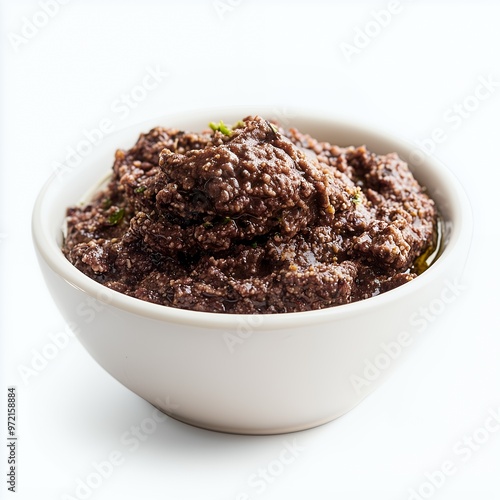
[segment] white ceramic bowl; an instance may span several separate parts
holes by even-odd
[[[34,208],[32,225],[34,241],[40,265],[48,287],[66,321],[77,326],[77,337],[96,361],[116,379],[144,399],[175,418],[200,427],[227,432],[253,434],[283,433],[309,428],[329,421],[348,411],[383,382],[407,354],[416,339],[419,308],[450,302],[467,256],[472,230],[470,207],[463,190],[452,174],[436,160],[417,153],[411,144],[346,121],[301,111],[259,107],[204,110],[162,117],[107,136],[78,166],[55,173],[42,189]],[[65,209],[79,201],[111,168],[115,149],[132,147],[140,133],[158,125],[196,131],[206,128],[209,121],[232,123],[251,113],[278,119],[286,127],[293,126],[318,138],[342,145],[365,145],[376,153],[398,152],[402,158],[420,160],[412,169],[417,179],[427,187],[446,223],[445,248],[438,260],[418,278],[392,291],[360,302],[311,312],[255,316],[215,314],[176,309],[145,302],[107,289],[80,272],[67,261],[60,250]]]

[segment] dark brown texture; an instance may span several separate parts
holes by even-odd
[[[361,147],[342,148],[316,140],[293,129],[285,131],[259,117],[247,117],[228,137],[219,131],[197,134],[159,127],[141,135],[136,145],[128,151],[117,151],[111,181],[87,206],[68,208],[67,231],[63,251],[70,262],[87,275],[106,286],[137,298],[164,305],[201,311],[239,313],[271,313],[304,311],[344,304],[377,295],[413,279],[412,264],[419,255],[435,243],[436,211],[434,203],[415,180],[407,166],[395,153],[376,155]]]

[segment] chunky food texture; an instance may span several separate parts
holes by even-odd
[[[416,277],[419,258],[433,252],[436,245],[437,215],[435,205],[396,153],[376,155],[363,146],[342,148],[313,138],[294,129],[286,130],[258,116],[250,116],[230,127],[221,122],[200,133],[158,127],[143,135],[129,151],[116,151],[111,180],[88,205],[68,208],[66,236],[62,249],[68,260],[81,271],[105,286],[136,298],[172,307],[219,313],[283,313],[320,309],[365,299],[402,285]]]

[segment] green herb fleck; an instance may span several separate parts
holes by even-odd
[[[111,225],[115,225],[119,223],[123,218],[125,214],[125,210],[121,207],[120,209],[110,215],[108,219],[108,223]]]
[[[242,128],[245,127],[245,122],[241,120],[238,120],[232,127],[232,129]]]
[[[357,192],[351,199],[352,202],[356,205],[360,204],[361,202],[361,196],[359,192]]]
[[[268,125],[272,130],[275,135],[278,131],[278,127],[274,124],[268,121],[266,121]]]
[[[213,224],[209,221],[207,221],[203,223],[203,227],[208,229],[209,228],[213,227]]]
[[[209,122],[209,127],[214,131],[219,131],[223,134],[227,136],[231,136],[232,134],[232,130],[230,126],[225,125],[223,121],[221,119],[218,125],[214,122]]]
[[[256,241],[254,241],[251,245],[252,248],[254,249],[258,247],[258,245]]]
[[[138,194],[139,194],[143,193],[146,189],[146,186],[142,185],[138,187],[133,191]]]
[[[231,217],[227,216],[223,219],[223,223],[226,224],[232,221]]]

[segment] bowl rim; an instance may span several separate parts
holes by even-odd
[[[334,127],[350,128],[380,141],[389,141],[395,145],[395,152],[421,151],[424,161],[420,164],[427,164],[456,196],[451,200],[458,215],[442,253],[429,269],[410,282],[382,294],[355,302],[311,311],[267,314],[236,314],[195,311],[151,303],[105,287],[80,271],[65,258],[58,245],[54,245],[53,237],[41,217],[47,194],[55,183],[60,183],[57,172],[53,172],[41,189],[34,203],[32,214],[32,238],[39,255],[52,270],[71,286],[107,305],[141,316],[173,324],[195,326],[211,329],[234,329],[243,324],[250,325],[253,330],[286,328],[312,325],[359,315],[400,300],[429,285],[446,265],[459,245],[467,245],[466,252],[468,256],[472,237],[472,209],[465,190],[453,172],[434,156],[426,153],[406,139],[366,122],[355,121],[351,118],[318,110],[287,106],[296,121],[307,120]],[[209,107],[169,113],[119,129],[108,135],[108,140],[117,134],[135,130],[136,136],[152,123],[160,124],[172,119],[172,123],[163,126],[175,126],[175,119],[196,119],[198,115],[222,116],[239,112],[243,117],[252,114],[270,115],[278,107],[268,106],[249,106]],[[96,158],[91,155],[83,159],[78,169],[84,168],[85,164]]]

